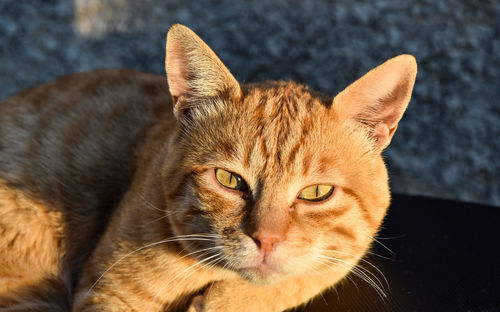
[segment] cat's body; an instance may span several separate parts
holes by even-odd
[[[0,272],[6,275],[23,276],[23,278],[8,280],[0,279],[0,289],[12,288],[23,285],[29,276],[29,284],[48,273],[58,274],[69,269],[73,280],[97,242],[98,236],[102,233],[113,210],[118,204],[129,187],[148,132],[157,117],[166,122],[173,118],[171,101],[164,77],[123,70],[110,70],[75,75],[62,78],[54,82],[21,92],[3,102],[0,106],[0,220],[3,235],[0,240],[2,251],[9,249],[8,257],[0,257]],[[34,241],[27,245],[22,236],[27,236]]]
[[[0,103],[0,306],[10,311],[66,311],[72,306],[74,311],[183,311],[189,306],[189,311],[279,311],[305,302],[341,279],[364,255],[379,227],[390,201],[386,170],[380,152],[389,142],[409,100],[416,72],[413,58],[407,56],[395,58],[368,74],[332,100],[295,83],[238,84],[223,65],[200,39],[181,25],[170,30],[167,46],[167,78],[131,71],[102,71],[65,77],[55,82],[22,92]],[[332,191],[322,197],[304,190],[317,185]],[[228,183],[222,177],[230,173]]]

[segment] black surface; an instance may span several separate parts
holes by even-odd
[[[383,298],[367,283],[352,275],[332,290],[324,294],[302,311],[369,311],[482,311],[487,312],[500,311],[500,207],[496,207],[421,197],[395,195],[378,240],[371,250],[374,254],[364,257],[382,271],[387,280],[387,284],[381,273],[364,262],[360,263],[378,278],[380,287],[384,287],[388,298]]]

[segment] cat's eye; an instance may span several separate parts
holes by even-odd
[[[218,182],[225,187],[231,189],[243,192],[247,192],[248,190],[248,186],[241,176],[232,172],[222,169],[218,168],[216,169],[215,170],[215,176]]]
[[[313,202],[317,202],[322,201],[328,198],[333,193],[334,187],[330,185],[326,185],[318,184],[319,185],[314,185],[304,188],[300,193],[298,197],[300,199],[301,199]]]

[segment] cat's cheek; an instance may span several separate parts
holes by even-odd
[[[251,238],[246,235],[242,234],[236,239],[226,239],[226,244],[228,247],[225,251],[226,255],[231,261],[235,266],[235,268],[241,268],[253,266],[259,263],[261,260],[258,249],[256,245]]]

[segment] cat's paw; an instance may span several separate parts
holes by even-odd
[[[192,300],[190,305],[187,310],[187,312],[204,312],[205,310],[205,297],[202,295],[196,295]]]

